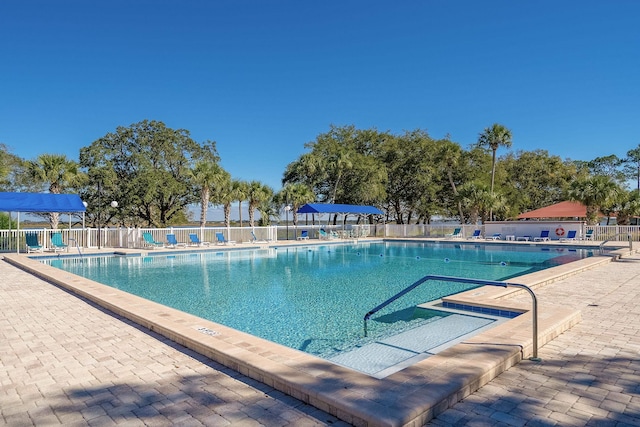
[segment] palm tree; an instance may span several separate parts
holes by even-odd
[[[256,209],[260,206],[266,202],[270,200],[273,194],[273,190],[268,186],[263,184],[258,181],[252,181],[249,183],[247,195],[249,204],[249,222],[251,227],[254,227],[254,214]]]
[[[490,213],[494,210],[502,209],[505,205],[503,196],[499,194],[491,194],[485,183],[481,184],[474,182],[469,182],[462,185],[458,188],[458,193],[457,198],[468,211],[471,224],[476,224],[479,217],[484,224],[490,216]]]
[[[206,223],[207,212],[210,201],[211,193],[212,188],[219,186],[225,179],[225,171],[216,163],[203,161],[196,164],[191,173],[195,182],[200,188],[200,199],[201,203],[200,222],[200,227],[204,227]]]
[[[239,219],[240,227],[242,227],[242,202],[248,198],[249,185],[246,181],[236,180],[232,180],[233,191],[235,196],[234,200],[238,201],[238,205]]]
[[[293,214],[293,224],[297,225],[298,220],[297,215],[297,210],[303,205],[315,200],[315,195],[305,184],[297,183],[292,184],[287,184],[280,192],[277,197],[277,199],[281,205],[287,206],[291,206],[291,210]]]
[[[585,179],[573,181],[569,191],[569,196],[571,200],[578,201],[584,204],[586,208],[587,224],[594,225],[598,223],[598,214],[601,209],[606,209],[608,204],[612,201],[621,190],[619,186],[615,183],[611,177],[600,175],[590,176]]]
[[[495,123],[489,128],[485,128],[483,132],[479,136],[477,145],[481,147],[489,147],[492,151],[492,167],[491,178],[490,193],[493,194],[494,190],[496,155],[497,149],[501,146],[508,148],[512,146],[512,136],[511,131],[502,125]],[[490,215],[491,219],[493,215],[491,210]]]
[[[44,185],[48,185],[49,192],[53,194],[60,194],[66,187],[71,186],[80,180],[82,175],[78,168],[78,163],[68,159],[65,155],[49,154],[42,154],[34,161],[28,161],[26,164],[26,172],[29,178],[33,181]],[[59,222],[59,213],[52,212],[48,214],[51,228],[57,230]]]
[[[223,205],[225,227],[230,227],[230,219],[231,205],[234,200],[236,200],[230,173],[222,169],[220,178],[213,190],[211,194],[211,200],[214,205]]]

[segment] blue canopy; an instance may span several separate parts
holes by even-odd
[[[87,210],[79,196],[75,194],[30,193],[0,192],[0,211],[11,212],[56,212],[61,213],[84,212]]]
[[[316,214],[325,213],[348,214],[367,214],[382,215],[384,212],[373,206],[347,205],[348,204],[306,204],[298,209],[297,213],[311,213]]]

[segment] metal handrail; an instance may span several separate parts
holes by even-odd
[[[504,287],[516,287],[527,290],[532,297],[533,333],[533,346],[532,355],[529,359],[533,361],[541,361],[538,357],[538,318],[537,299],[534,292],[528,286],[521,284],[505,282],[447,276],[435,275],[427,275],[415,282],[411,285],[390,298],[381,304],[369,311],[364,317],[364,336],[367,337],[367,322],[372,315],[388,305],[416,288],[423,283],[433,280],[493,286]]]
[[[71,241],[75,242],[75,245],[77,249],[80,256],[82,257],[83,255],[81,251],[80,247],[76,239],[72,237],[68,237],[70,238],[68,239],[71,243]]]
[[[632,242],[633,244],[632,235],[629,233],[618,233],[609,238],[601,243],[600,243],[599,247],[599,251],[602,253],[605,244],[614,239],[615,237],[626,234],[628,239],[630,253],[634,252],[633,251]]]

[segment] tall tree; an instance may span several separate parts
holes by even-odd
[[[491,180],[490,191],[492,195],[494,191],[496,156],[497,149],[501,146],[508,148],[510,148],[512,144],[512,136],[511,131],[501,124],[495,123],[490,127],[485,129],[479,136],[477,145],[481,147],[488,147],[492,152],[492,163]],[[490,217],[492,216],[492,212],[490,212]]]
[[[211,198],[212,189],[214,189],[222,184],[226,178],[226,173],[218,163],[207,161],[199,161],[196,165],[192,172],[193,179],[200,189],[200,202],[201,206],[200,217],[200,226],[203,227],[206,225],[206,220],[208,208]]]
[[[79,170],[77,162],[67,159],[65,155],[49,154],[42,154],[34,161],[27,162],[26,167],[27,175],[34,181],[43,185],[51,194],[60,194],[66,188],[77,183],[82,179],[82,174]],[[50,225],[52,229],[57,229],[59,224],[59,213],[53,212],[48,214]]]
[[[220,179],[217,183],[212,192],[211,199],[213,204],[223,206],[224,222],[226,227],[230,226],[231,205],[236,199],[231,176],[228,172],[223,170],[221,173]]]
[[[242,226],[242,202],[247,200],[248,196],[249,188],[249,183],[245,181],[239,180],[232,180],[233,191],[235,196],[235,200],[238,201],[238,206],[239,222],[241,228]]]
[[[91,170],[104,169],[114,170],[115,178],[112,183],[118,195],[119,208],[123,215],[133,220],[137,226],[141,222],[151,226],[166,226],[184,218],[186,209],[190,204],[197,203],[199,198],[193,184],[191,172],[197,162],[202,161],[216,162],[219,160],[214,142],[206,141],[200,144],[191,139],[189,132],[181,129],[177,130],[169,128],[162,122],[145,120],[127,127],[118,127],[114,133],[109,133],[80,150],[80,165],[88,169],[89,177],[99,177]],[[87,196],[100,197],[94,193],[98,182],[92,182],[93,191],[87,189]]]
[[[633,178],[636,182],[636,190],[640,193],[640,144],[639,146],[626,152],[626,157],[624,160],[624,169],[627,178]]]
[[[599,212],[603,209],[607,209],[608,205],[614,199],[621,189],[613,180],[610,176],[597,175],[574,181],[570,184],[569,197],[573,200],[583,203],[586,206],[587,224],[594,225],[598,223]]]
[[[273,190],[268,186],[258,181],[250,181],[247,194],[249,206],[248,205],[249,220],[250,226],[254,228],[254,218],[255,210],[260,206],[270,201],[273,195]]]
[[[297,183],[285,185],[277,195],[276,198],[282,208],[290,205],[293,216],[293,224],[297,226],[298,220],[297,211],[302,206],[315,200],[315,194],[305,184]]]

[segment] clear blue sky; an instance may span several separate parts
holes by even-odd
[[[278,190],[285,166],[305,151],[303,146],[332,125],[352,125],[397,133],[421,127],[438,139],[448,134],[465,148],[476,141],[479,132],[497,121],[513,131],[513,150],[544,149],[563,158],[586,160],[612,154],[622,157],[640,144],[640,0],[528,1],[391,1],[209,0],[111,0],[107,1],[63,0],[55,1],[3,0],[0,4],[0,141],[21,157],[31,159],[43,153],[61,153],[77,161],[80,148],[117,129],[146,119],[162,121],[171,128],[189,130],[196,141],[215,140],[224,166],[236,179],[263,181]]]

